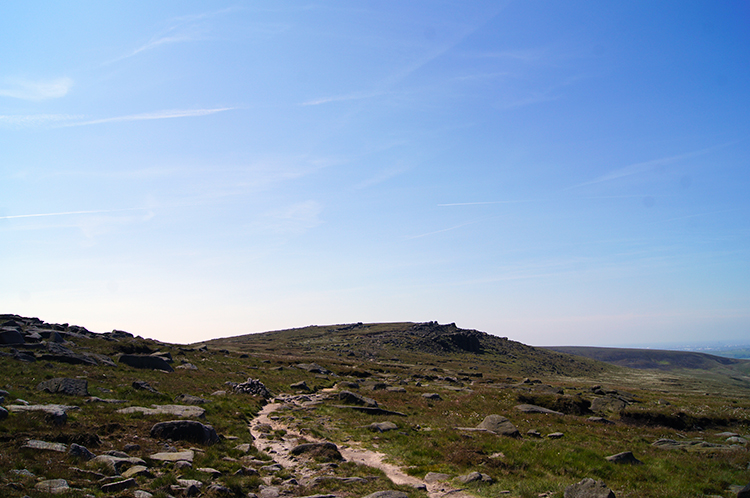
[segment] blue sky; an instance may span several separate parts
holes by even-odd
[[[747,341],[750,317],[750,5],[745,2],[436,2],[14,2],[0,7],[0,146],[0,310],[105,331],[115,328],[166,341],[187,343],[216,337],[317,324],[434,320],[485,331],[535,345],[613,345],[702,341]]]

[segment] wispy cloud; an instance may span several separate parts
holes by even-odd
[[[0,97],[7,97],[25,100],[38,101],[63,97],[68,93],[73,84],[73,80],[66,77],[62,77],[50,80],[39,80],[35,81],[19,78],[5,78],[0,85]]]
[[[231,7],[226,9],[198,14],[178,17],[168,21],[167,27],[147,41],[147,42],[133,50],[117,58],[107,62],[107,64],[112,63],[129,58],[144,52],[152,50],[163,45],[204,40],[209,39],[209,34],[212,28],[205,21],[211,18],[219,16],[238,9]]]
[[[43,217],[66,216],[70,215],[93,214],[97,214],[118,212],[138,210],[141,208],[123,208],[125,209],[95,210],[73,211],[46,213],[26,214],[16,215],[0,216],[0,219],[11,219],[34,218]]]
[[[710,153],[737,143],[739,143],[735,141],[685,153],[661,158],[633,164],[613,170],[592,180],[588,181],[569,187],[563,190],[569,190],[585,186],[616,180],[622,178],[647,172],[661,166]]]
[[[82,126],[118,122],[166,119],[204,116],[236,109],[235,107],[222,107],[220,108],[194,109],[180,110],[166,110],[149,113],[145,113],[97,119],[85,121],[81,121],[67,124],[64,126]]]
[[[80,115],[54,114],[34,114],[32,115],[0,115],[0,125],[16,128],[22,128],[40,126],[51,123],[58,123],[68,121],[79,120],[84,117]]]
[[[311,229],[321,224],[320,215],[322,211],[322,206],[318,201],[311,200],[292,204],[276,210],[271,211],[265,214],[262,223],[264,227],[278,233],[285,234],[299,234]]]
[[[454,230],[470,225],[477,223],[482,220],[475,220],[447,228],[417,235],[406,237],[406,240],[411,240],[425,237]]]
[[[367,99],[382,95],[386,92],[378,91],[372,92],[360,92],[343,95],[319,98],[302,103],[301,106],[312,106],[336,102]]]
[[[540,200],[528,199],[530,200],[518,200],[496,201],[486,201],[468,202],[452,203],[448,203],[438,204],[439,207],[458,206],[481,205],[504,204],[512,204],[521,203],[536,202]]]

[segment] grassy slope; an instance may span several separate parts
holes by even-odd
[[[226,474],[219,481],[237,490],[237,497],[258,489],[258,478],[236,478],[231,475],[242,463],[222,460],[223,456],[241,457],[233,446],[250,440],[246,425],[261,406],[261,399],[237,395],[211,397],[213,391],[226,388],[225,381],[241,382],[249,377],[259,378],[274,392],[290,392],[289,384],[304,380],[316,392],[343,380],[360,382],[362,393],[375,399],[385,408],[405,413],[407,417],[391,417],[400,430],[381,434],[364,429],[369,423],[385,419],[333,406],[336,402],[325,403],[308,412],[279,413],[287,422],[310,434],[342,444],[357,441],[384,452],[420,478],[429,470],[457,474],[477,470],[491,475],[497,482],[491,486],[471,486],[475,493],[490,497],[509,489],[512,496],[535,497],[544,491],[561,498],[564,487],[587,476],[605,480],[619,498],[724,495],[728,486],[750,482],[746,447],[706,454],[656,449],[650,443],[662,437],[723,442],[716,434],[722,430],[750,433],[750,391],[676,372],[627,369],[537,348],[479,333],[480,354],[433,343],[445,334],[463,333],[450,327],[414,331],[414,323],[314,327],[208,341],[208,351],[136,339],[113,342],[97,338],[76,340],[77,346],[114,357],[125,346],[144,346],[171,353],[178,364],[183,360],[198,365],[199,371],[179,370],[169,374],[126,367],[81,366],[50,362],[23,363],[0,357],[4,389],[11,391],[8,398],[81,405],[63,428],[51,428],[41,416],[11,416],[0,424],[0,496],[44,496],[32,490],[36,479],[16,477],[9,470],[27,468],[39,476],[67,478],[71,484],[100,497],[97,482],[68,471],[68,465],[86,466],[63,455],[39,454],[18,449],[28,437],[71,442],[96,433],[102,442],[89,448],[97,454],[135,442],[143,447],[135,456],[147,456],[163,447],[147,435],[152,423],[170,418],[115,414],[120,405],[85,404],[82,400],[39,392],[34,388],[39,381],[53,377],[82,377],[88,379],[90,394],[127,400],[125,406],[169,403],[182,392],[208,398],[206,419],[220,434],[235,436],[197,454],[195,467],[213,466]],[[679,429],[656,425],[603,425],[587,421],[588,414],[558,416],[523,414],[514,409],[521,396],[552,406],[561,400],[594,399],[591,387],[598,383],[609,391],[627,390],[639,400],[625,411],[640,414],[648,421],[660,416],[687,419],[689,426]],[[459,426],[474,426],[490,413],[507,415],[523,434],[534,428],[543,434],[564,431],[563,439],[508,438],[456,430]],[[138,478],[142,489],[158,490],[176,476],[206,478],[195,471],[176,471],[166,466],[156,480]],[[370,484],[332,489],[341,496],[362,496],[373,490],[392,487],[381,478]],[[624,450],[632,450],[646,465],[633,467],[607,463],[603,457]],[[336,374],[322,376],[289,366],[301,362],[316,362]],[[132,380],[147,380],[163,394],[152,394],[132,389]],[[405,393],[370,389],[376,381],[405,388]],[[300,488],[293,492],[299,495],[326,492],[330,484],[314,489]],[[365,470],[343,466],[336,473],[362,475]],[[438,391],[442,400],[426,400],[420,394]],[[541,380],[543,384],[520,383],[525,376]],[[564,391],[564,395],[550,394],[545,384]],[[621,414],[614,411],[606,416],[617,421]],[[178,447],[196,446],[177,442]]]

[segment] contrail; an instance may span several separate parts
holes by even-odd
[[[28,218],[37,217],[60,216],[68,215],[85,214],[107,213],[112,212],[134,210],[141,209],[139,208],[124,208],[126,209],[104,210],[71,211],[66,212],[48,213],[28,214],[16,215],[4,216],[0,216],[0,219],[11,219]]]

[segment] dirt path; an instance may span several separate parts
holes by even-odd
[[[302,482],[313,477],[314,471],[304,465],[304,462],[291,455],[290,451],[303,439],[309,442],[325,442],[308,435],[302,435],[271,415],[284,405],[292,405],[302,407],[311,407],[327,399],[326,393],[311,395],[279,395],[270,403],[266,405],[251,423],[250,428],[256,448],[271,455],[276,462],[285,468],[292,469]],[[385,462],[386,454],[362,448],[357,442],[350,442],[348,447],[340,447],[339,450],[345,460],[354,462],[379,469],[396,485],[407,485],[426,490],[430,498],[439,498],[448,495],[452,498],[476,498],[475,496],[441,481],[429,483],[405,473],[399,466]],[[268,425],[273,430],[283,430],[287,432],[282,439],[268,439],[264,437],[268,430]]]

